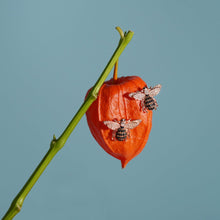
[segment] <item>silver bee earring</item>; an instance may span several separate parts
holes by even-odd
[[[141,102],[142,110],[145,112],[147,112],[147,110],[156,110],[158,106],[156,99],[155,100],[154,96],[158,95],[161,89],[161,85],[159,83],[158,85],[152,88],[151,87],[149,88],[145,87],[140,91],[139,91],[132,93],[129,94],[129,97],[134,98],[136,100],[140,100]]]
[[[114,131],[113,134],[113,141],[114,139],[114,138],[119,141],[124,141],[128,138],[130,134],[129,129],[132,129],[136,127],[140,124],[141,120],[135,120],[131,121],[129,120],[121,119],[119,122],[115,121],[104,121],[103,123],[110,129]]]

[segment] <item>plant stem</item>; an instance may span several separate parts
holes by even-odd
[[[114,67],[113,77],[114,81],[117,81],[117,77],[118,67],[118,60],[117,60]]]
[[[118,67],[118,60],[117,60],[114,67],[113,77],[114,81],[117,81],[117,77]],[[122,39],[123,39],[125,35],[121,28],[120,27],[116,27],[116,29],[119,33],[121,38],[120,37],[119,45]]]
[[[2,219],[3,220],[11,220],[21,209],[24,201],[26,197],[40,176],[54,157],[58,151],[62,148],[73,130],[82,117],[97,97],[100,89],[105,80],[116,62],[123,51],[132,38],[133,36],[133,31],[129,31],[124,34],[124,38],[120,40],[119,44],[111,58],[97,81],[94,86],[91,90],[86,99],[77,112],[67,127],[62,134],[58,139],[54,136],[52,142],[51,140],[50,148],[31,176],[12,202],[10,207]]]

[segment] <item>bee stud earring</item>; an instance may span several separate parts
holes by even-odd
[[[129,97],[134,98],[136,100],[140,100],[141,102],[142,110],[145,112],[147,112],[147,110],[156,110],[158,106],[156,99],[155,100],[154,96],[158,95],[161,89],[161,85],[159,83],[158,85],[152,88],[151,87],[149,88],[145,87],[140,91],[139,91],[132,93],[129,94]]]
[[[129,129],[132,129],[136,127],[140,124],[141,120],[133,120],[133,121],[122,119],[118,122],[110,121],[104,121],[104,124],[110,129],[114,131],[113,135],[113,139],[114,141],[114,137],[119,141],[125,141],[130,135]]]

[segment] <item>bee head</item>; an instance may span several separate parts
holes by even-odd
[[[148,87],[146,85],[144,88],[143,86],[142,92],[146,94],[147,90],[148,92]]]
[[[126,120],[125,119],[121,119],[120,122],[120,126],[122,127],[126,126],[125,125]]]

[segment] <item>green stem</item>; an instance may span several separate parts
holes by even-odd
[[[51,140],[50,148],[31,176],[23,187],[14,199],[9,209],[2,219],[3,220],[11,220],[21,209],[24,201],[26,197],[40,176],[54,157],[58,151],[62,148],[73,130],[82,117],[88,109],[93,102],[94,102],[98,95],[99,90],[116,62],[123,51],[132,38],[133,36],[133,31],[129,31],[124,33],[124,38],[120,40],[119,44],[110,60],[97,81],[94,86],[91,90],[86,99],[67,127],[62,134],[58,139],[54,136],[52,142]]]

